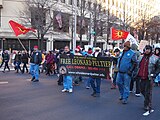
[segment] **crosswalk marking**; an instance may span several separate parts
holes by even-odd
[[[0,84],[8,84],[8,82],[0,82]]]

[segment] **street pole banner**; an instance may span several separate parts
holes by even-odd
[[[75,56],[72,58],[67,57],[65,56],[61,56],[60,59],[60,63],[59,72],[60,74],[69,75],[76,75],[92,77],[105,78],[107,77],[107,73],[109,73],[109,69],[111,66],[111,58],[109,57],[97,57],[99,58],[91,57],[79,56]]]

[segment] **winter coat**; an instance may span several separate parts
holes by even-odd
[[[42,54],[40,52],[36,51],[32,52],[30,59],[30,63],[39,64],[41,64],[42,60]]]
[[[156,77],[160,72],[160,57],[158,57],[158,59],[155,66],[156,66],[155,71]]]
[[[3,60],[4,62],[8,62],[10,58],[9,54],[8,53],[4,53],[2,54]]]
[[[15,62],[21,62],[21,54],[16,54],[15,57],[14,61],[15,59]]]
[[[136,55],[134,51],[130,49],[130,50],[123,52],[125,51],[123,51],[118,60],[118,62],[117,67],[119,72],[122,73],[128,73],[133,71],[135,66],[137,63],[137,59]]]
[[[53,54],[50,54],[46,55],[46,59],[45,57],[46,60],[47,65],[48,64],[52,64],[54,61],[54,55]]]
[[[28,54],[22,54],[21,59],[22,63],[28,64],[28,58],[29,58]]]
[[[150,81],[151,79],[151,78],[156,76],[156,64],[158,60],[158,56],[152,55],[149,57],[148,71],[148,77]],[[145,56],[143,55],[141,56],[140,56],[138,61],[137,70],[136,77],[138,75],[140,68],[140,64],[142,60],[142,58]]]

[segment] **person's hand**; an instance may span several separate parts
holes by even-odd
[[[130,76],[132,76],[132,72],[130,71],[129,71],[126,73]]]

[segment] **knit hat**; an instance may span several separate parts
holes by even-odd
[[[115,52],[119,52],[121,51],[117,48],[113,51]]]
[[[77,52],[81,51],[77,48],[75,48],[75,51]]]
[[[146,49],[150,49],[152,52],[152,46],[148,45],[146,45],[145,47],[145,51]]]
[[[92,54],[92,50],[88,50],[88,54]]]
[[[131,41],[127,41],[124,43],[124,47],[125,46],[129,48],[131,47],[130,42]]]
[[[36,45],[33,47],[38,49],[38,46]]]

